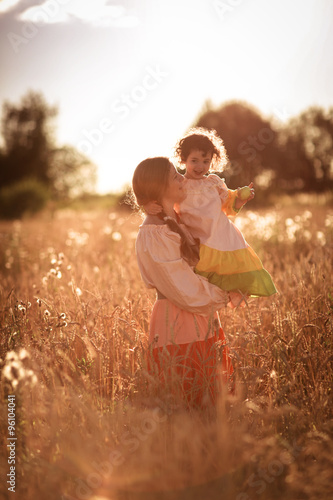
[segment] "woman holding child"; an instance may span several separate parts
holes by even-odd
[[[228,189],[223,180],[212,172],[222,172],[227,163],[227,156],[223,142],[216,132],[201,128],[193,128],[176,145],[176,161],[186,172],[184,177],[178,173],[173,164],[166,158],[150,158],[139,164],[133,176],[133,189],[139,205],[143,206],[149,214],[140,229],[136,245],[138,262],[142,277],[147,286],[157,290],[157,300],[153,310],[150,327],[150,343],[157,373],[166,384],[178,375],[182,394],[188,402],[201,405],[209,400],[216,401],[219,380],[228,380],[233,372],[223,334],[216,311],[228,303],[231,307],[244,306],[248,297],[269,297],[277,292],[273,281],[258,256],[229,217],[236,215],[243,206],[254,197],[253,184],[234,190]],[[219,353],[222,349],[223,357],[219,361]]]
[[[144,282],[148,288],[156,288],[157,298],[152,312],[149,337],[152,357],[149,364],[151,372],[156,373],[165,385],[171,384],[173,393],[177,387],[186,402],[191,405],[205,406],[211,402],[216,402],[221,380],[228,381],[233,371],[225,342],[225,337],[216,311],[226,306],[230,299],[229,293],[209,283],[206,278],[194,273],[193,269],[199,259],[199,251],[197,241],[193,239],[174,211],[174,206],[182,202],[186,196],[183,187],[184,179],[166,157],[147,158],[137,166],[133,178],[133,189],[138,205],[143,206],[156,200],[163,209],[158,215],[147,215],[140,228],[136,243],[136,249],[139,268]]]

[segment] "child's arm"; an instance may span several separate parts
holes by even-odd
[[[243,188],[239,188],[235,190],[228,189],[228,197],[222,205],[222,209],[225,213],[227,215],[233,216],[237,215],[240,210],[249,200],[253,199],[255,194],[253,186],[253,182],[251,182],[250,185]]]

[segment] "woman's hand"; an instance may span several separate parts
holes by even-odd
[[[152,201],[142,206],[147,214],[151,215],[155,215],[159,214],[162,210],[162,206],[155,201]]]
[[[235,208],[238,210],[242,207],[249,201],[254,198],[255,194],[254,185],[252,181],[249,185],[250,186],[246,186],[237,189],[237,198],[235,202]]]
[[[227,306],[233,309],[239,307],[245,307],[247,304],[247,296],[243,294],[238,292],[230,291],[229,294],[230,301]]]

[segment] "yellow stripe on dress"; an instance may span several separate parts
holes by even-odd
[[[248,247],[232,251],[222,251],[214,249],[204,245],[201,245],[200,250],[200,260],[196,267],[197,271],[211,272],[215,272],[221,275],[235,274],[259,270],[263,268],[262,262],[252,248]]]

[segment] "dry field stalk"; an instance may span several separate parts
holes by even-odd
[[[136,265],[135,240],[140,217],[129,213],[86,213],[58,212],[52,220],[48,216],[0,224],[1,427],[1,498],[11,498],[7,482],[8,394],[16,394],[16,498],[49,500],[70,499],[185,499],[266,500],[333,499],[333,359],[332,336],[333,293],[332,272],[333,238],[333,210],[318,206],[311,210],[296,206],[276,211],[246,211],[235,220],[274,278],[280,294],[270,299],[252,299],[245,310],[221,311],[221,318],[231,351],[236,375],[236,394],[222,394],[216,412],[195,409],[187,410],[173,402],[156,386],[146,370],[147,334],[154,293],[144,288]]]

